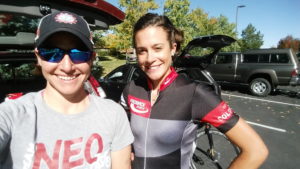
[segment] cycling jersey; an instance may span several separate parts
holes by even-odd
[[[190,159],[193,152],[193,142],[195,138],[197,126],[193,122],[193,120],[199,120],[210,123],[221,131],[225,132],[232,128],[238,120],[238,116],[231,110],[225,102],[220,99],[220,98],[210,86],[201,84],[197,84],[182,75],[178,75],[172,67],[172,72],[166,77],[160,87],[159,95],[156,101],[152,106],[150,101],[151,85],[147,79],[140,79],[133,81],[127,85],[123,92],[122,104],[130,110],[130,119],[131,127],[135,137],[133,145],[135,157],[133,164],[133,169],[188,169],[190,164]]]

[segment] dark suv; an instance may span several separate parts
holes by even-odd
[[[233,83],[241,85],[247,85],[250,91],[253,95],[260,96],[264,96],[268,95],[271,91],[275,90],[277,86],[285,86],[290,85],[294,86],[300,84],[300,74],[299,63],[296,54],[290,49],[258,49],[256,50],[249,50],[245,52],[241,53],[237,52],[224,53],[220,53],[214,57],[212,62],[207,68],[215,80],[222,83]]]
[[[106,29],[111,25],[120,23],[125,19],[125,14],[120,10],[106,1],[100,0],[53,0],[49,1],[43,0],[1,0],[0,3],[0,90],[0,102],[2,102],[8,93],[16,93],[20,92],[24,93],[39,90],[45,87],[45,81],[36,67],[36,59],[33,51],[34,43],[35,33],[39,19],[43,16],[54,11],[58,11],[65,10],[76,13],[84,17],[89,23],[91,30],[100,29]]]

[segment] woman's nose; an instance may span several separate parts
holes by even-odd
[[[146,60],[149,64],[150,63],[154,61],[155,56],[153,52],[150,51],[147,53]]]
[[[72,70],[73,70],[73,66],[74,64],[71,59],[69,55],[67,54],[65,54],[63,58],[60,62],[59,64],[61,69],[66,72],[68,72]]]

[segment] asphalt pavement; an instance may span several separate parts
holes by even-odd
[[[296,169],[300,168],[300,135],[299,137],[300,129],[300,86],[294,87],[285,87],[283,86],[271,95],[266,97],[256,97],[251,95],[245,90],[231,88],[231,89],[222,90],[222,98],[229,104],[231,108],[248,122],[260,135],[265,142],[269,150],[269,156],[265,163],[261,167],[261,169]]]

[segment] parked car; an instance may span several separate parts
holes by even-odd
[[[205,36],[196,38],[188,43],[188,44],[174,62],[174,66],[179,74],[184,74],[196,82],[207,83],[216,89],[220,89],[218,85],[213,79],[210,75],[205,69],[205,65],[210,62],[214,55],[218,53],[221,48],[231,44],[235,40],[230,37],[222,35],[214,35],[210,36]],[[144,72],[140,69],[136,63],[130,63],[119,66],[105,76],[99,79],[99,81],[106,94],[108,98],[112,99],[117,102],[120,100],[121,95],[124,88],[131,80],[135,80],[139,78],[146,78]],[[192,55],[200,55],[203,57],[195,57]],[[218,95],[221,91],[216,91]],[[201,55],[204,50],[205,54]],[[199,47],[204,49],[202,51]],[[193,49],[197,48],[197,50]]]
[[[102,87],[106,94],[106,97],[118,102],[120,99],[121,94],[125,86],[132,80],[145,77],[143,71],[139,68],[137,64],[133,63],[129,63],[120,66],[116,68],[109,73],[105,76],[100,78],[99,81]]]
[[[45,87],[45,80],[41,75],[35,65],[36,63],[36,58],[33,52],[35,33],[39,19],[46,14],[56,11],[66,10],[77,14],[84,17],[89,23],[91,30],[100,29],[107,29],[110,25],[114,25],[122,22],[126,15],[120,10],[106,1],[100,0],[56,0],[48,1],[26,0],[27,1],[19,0],[1,0],[0,3],[0,90],[0,102],[2,102],[7,95],[11,93],[25,93],[39,90]]]
[[[275,90],[277,86],[285,86],[290,85],[294,86],[300,84],[300,74],[299,63],[297,57],[294,52],[290,49],[259,49],[257,50],[249,50],[245,52],[241,53],[237,52],[221,53],[217,54],[212,60],[212,63],[208,65],[207,69],[211,74],[215,80],[221,83],[230,83],[242,85],[247,85],[250,91],[253,95],[260,96],[267,96],[270,92]]]

